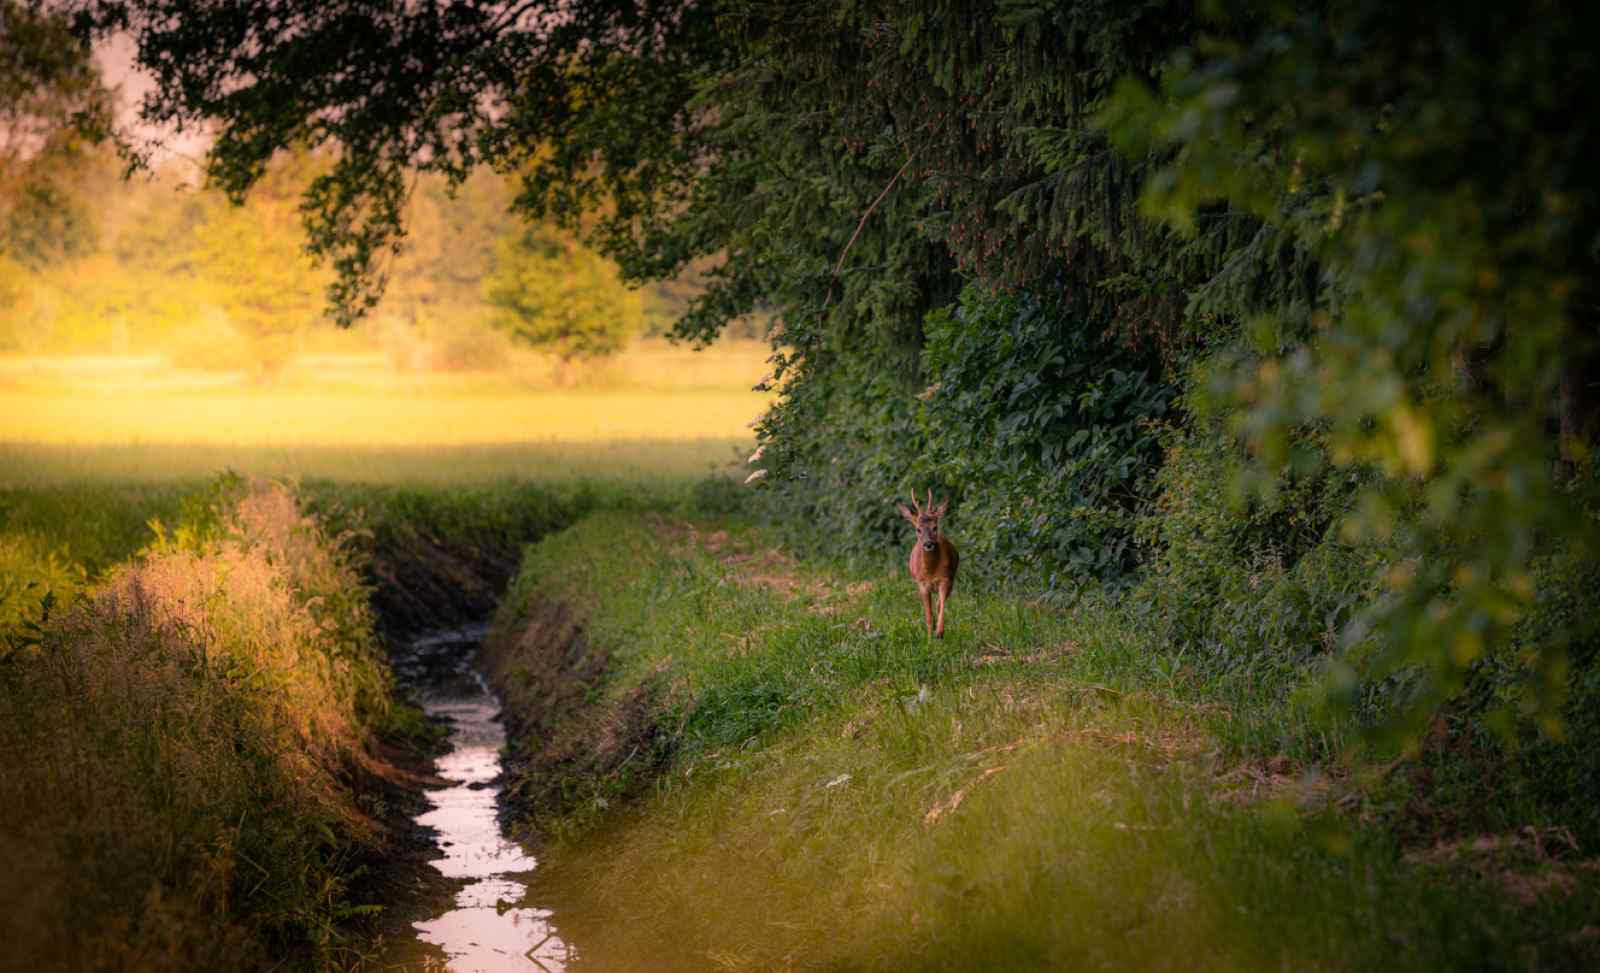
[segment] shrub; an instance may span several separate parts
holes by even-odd
[[[1246,453],[1215,422],[1201,416],[1186,429],[1164,429],[1165,461],[1155,478],[1160,493],[1138,528],[1149,568],[1131,601],[1155,621],[1161,640],[1181,649],[1198,648],[1201,662],[1217,669],[1253,666],[1264,670],[1295,668],[1337,645],[1339,631],[1375,595],[1375,577],[1383,551],[1344,544],[1337,527],[1361,478],[1349,472],[1284,473],[1274,481],[1248,490]]]
[[[998,572],[1029,568],[1052,588],[1126,579],[1137,564],[1132,526],[1152,495],[1161,450],[1151,424],[1167,416],[1176,390],[1160,377],[1159,360],[1118,345],[1072,300],[1046,301],[1027,295],[1004,295],[974,286],[963,293],[960,304],[928,316],[923,363],[930,385],[920,417],[928,465],[937,477],[960,491],[962,531],[973,551]]]

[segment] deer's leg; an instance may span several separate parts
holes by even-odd
[[[941,581],[938,585],[938,605],[937,626],[934,633],[936,637],[942,638],[945,626],[945,610],[948,593],[948,584]]]
[[[933,636],[932,598],[930,588],[926,585],[919,585],[919,591],[924,610],[925,624],[929,637]]]

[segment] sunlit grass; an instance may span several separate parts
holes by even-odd
[[[67,394],[14,389],[0,390],[0,440],[93,444],[146,442],[183,444],[320,445],[442,445],[639,440],[684,440],[749,437],[749,422],[764,409],[765,399],[750,391],[658,391],[592,390],[546,391],[424,389],[376,391],[266,388],[261,390],[224,388],[210,390],[80,389]]]
[[[429,484],[441,486],[501,480],[557,481],[600,480],[635,484],[642,490],[726,471],[749,451],[748,439],[706,438],[702,439],[519,443],[484,445],[297,446],[189,445],[168,443],[84,444],[0,442],[0,487],[41,487],[70,482],[113,485],[162,484],[200,481],[226,469],[263,476],[316,478],[348,482]]]
[[[641,342],[613,360],[579,367],[564,377],[545,359],[518,359],[501,371],[466,373],[404,372],[373,354],[306,356],[268,384],[253,384],[247,376],[176,370],[158,356],[0,359],[0,486],[29,487],[63,483],[156,484],[203,480],[224,469],[265,476],[319,478],[351,482],[451,484],[507,479],[547,482],[591,479],[631,483],[648,490],[726,470],[752,443],[751,421],[770,404],[770,395],[750,391],[764,366],[765,345],[737,342],[700,352],[659,342]]]
[[[356,849],[377,847],[380,829],[357,804],[354,769],[372,765],[366,745],[392,712],[388,677],[350,552],[304,515],[297,499],[278,484],[231,491],[136,560],[116,568],[81,599],[65,600],[35,647],[6,641],[0,679],[0,853],[8,867],[0,888],[0,924],[9,958],[27,969],[262,969],[292,957],[309,968],[337,957]]]
[[[852,575],[783,557],[759,534],[646,516],[606,514],[533,547],[499,624],[511,625],[520,601],[559,598],[576,606],[587,640],[613,654],[609,699],[626,700],[645,682],[660,686],[655,712],[672,758],[641,802],[619,809],[603,780],[553,829],[534,894],[556,909],[556,925],[596,969],[1420,969],[1519,964],[1532,944],[1559,964],[1584,921],[1584,891],[1519,907],[1488,882],[1451,879],[1402,863],[1385,834],[1334,808],[1327,772],[1268,753],[1241,754],[1223,739],[1235,710],[1269,701],[1225,697],[1158,663],[1138,625],[1101,609],[1065,611],[999,594],[960,591],[944,641],[926,640],[914,592],[900,571]]]

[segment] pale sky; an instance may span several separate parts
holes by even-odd
[[[96,42],[94,57],[108,87],[118,88],[116,128],[136,143],[152,147],[151,161],[154,166],[174,161],[185,162],[184,169],[192,166],[194,178],[198,178],[203,157],[210,143],[210,135],[194,130],[179,134],[173,129],[144,124],[137,118],[138,106],[143,96],[154,88],[154,80],[136,65],[136,44],[130,35],[121,34]]]

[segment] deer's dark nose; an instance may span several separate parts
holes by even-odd
[[[925,541],[922,546],[925,551],[931,552],[936,550],[937,544],[931,541]]]

